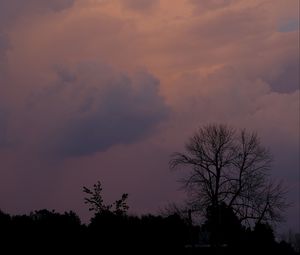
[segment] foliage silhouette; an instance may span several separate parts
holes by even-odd
[[[11,216],[0,211],[0,243],[2,251],[9,249],[10,253],[23,253],[27,252],[41,254],[46,252],[55,253],[88,253],[97,251],[101,254],[105,254],[117,252],[137,252],[141,254],[153,253],[198,254],[251,254],[258,253],[290,255],[296,254],[291,245],[284,242],[276,243],[272,229],[269,225],[259,223],[253,229],[242,227],[229,207],[221,206],[222,236],[224,241],[228,241],[228,246],[216,249],[208,247],[197,246],[197,242],[190,246],[190,225],[177,214],[167,216],[151,215],[135,216],[115,213],[107,210],[95,214],[88,225],[82,224],[78,216],[73,212],[60,213],[46,209],[33,212],[28,215],[19,215]],[[208,210],[208,219],[204,227],[210,228],[212,226],[215,212]],[[193,226],[194,241],[201,230],[197,226]]]
[[[207,209],[206,217],[207,219],[205,223],[203,224],[202,229],[210,233],[209,240],[210,238],[210,243],[214,243],[214,244],[218,242],[218,245],[226,244],[231,245],[235,245],[241,241],[242,236],[244,229],[242,225],[237,217],[234,213],[233,210],[224,203],[223,202],[220,206],[216,207],[212,207],[212,206]]]
[[[120,200],[116,200],[113,204],[109,205],[105,205],[102,196],[102,186],[100,181],[97,181],[97,183],[93,185],[93,189],[90,189],[84,186],[83,188],[83,192],[87,194],[88,197],[84,197],[84,202],[89,206],[89,210],[91,211],[95,211],[96,214],[100,214],[102,213],[109,212],[114,208],[112,212],[116,214],[121,215],[126,214],[129,208],[127,204],[128,194],[126,193],[123,194]]]

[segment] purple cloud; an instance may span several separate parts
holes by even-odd
[[[159,94],[159,81],[152,75],[145,71],[139,72],[130,77],[126,74],[121,73],[104,64],[86,63],[80,65],[73,71],[66,69],[61,69],[57,71],[58,80],[55,84],[35,93],[30,99],[29,110],[33,115],[31,118],[47,123],[45,130],[37,130],[37,133],[41,132],[47,136],[41,136],[41,144],[44,150],[50,150],[54,154],[63,157],[89,155],[100,151],[104,151],[115,145],[133,143],[149,134],[155,127],[159,123],[167,117],[169,111],[163,99]],[[56,127],[48,128],[52,123],[57,123]]]
[[[139,11],[147,11],[152,9],[158,5],[159,4],[159,0],[121,0],[121,2],[123,5],[124,6],[131,9]]]

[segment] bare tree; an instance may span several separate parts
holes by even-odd
[[[245,224],[280,221],[282,218],[282,213],[287,205],[285,201],[285,193],[282,183],[276,184],[270,180],[270,172],[272,160],[271,154],[266,148],[262,146],[256,133],[248,132],[245,129],[238,131],[233,128],[220,124],[212,124],[200,128],[190,139],[186,145],[186,153],[177,153],[173,154],[170,164],[171,169],[182,167],[189,170],[187,177],[182,180],[185,188],[187,189],[192,207],[204,213],[209,208],[218,208],[221,204],[230,207],[241,222]]]

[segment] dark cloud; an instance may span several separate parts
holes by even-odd
[[[18,13],[23,10],[28,10],[31,8],[37,8],[50,9],[55,11],[59,11],[68,7],[72,6],[75,1],[76,0],[25,0],[27,1],[19,0],[0,0],[0,6],[1,14],[7,13],[6,14],[7,16],[12,13]]]
[[[131,9],[139,11],[146,11],[150,10],[154,8],[159,5],[159,0],[121,0],[121,2],[123,5],[124,6]]]
[[[5,35],[0,33],[0,61],[3,57],[4,58],[6,50],[9,48],[9,43],[7,39],[7,35],[6,37]]]
[[[5,147],[7,144],[7,119],[6,112],[2,109],[0,107],[0,148],[3,147]]]
[[[74,4],[75,0],[32,0],[33,4],[37,5],[38,4],[46,8],[48,8],[54,11],[60,11],[67,8],[71,7]]]
[[[299,16],[298,19],[291,19],[281,23],[278,28],[278,31],[281,32],[291,32],[299,30]]]
[[[9,48],[9,42],[6,35],[2,34],[1,33],[1,27],[0,30],[0,83],[1,81],[1,76],[3,73],[6,67],[5,65],[6,59],[6,53]]]
[[[277,72],[275,77],[270,77],[267,81],[270,85],[272,89],[273,90],[277,92],[284,93],[288,93],[296,91],[299,89],[299,60],[297,56],[294,56],[289,62],[285,63],[281,66],[281,69]]]
[[[79,66],[76,70],[72,71],[61,67],[57,72],[58,78],[57,83],[35,94],[31,99],[30,107],[33,115],[32,119],[40,119],[37,121],[48,122],[47,127],[54,126],[49,123],[57,123],[56,127],[46,130],[47,136],[42,138],[43,148],[47,143],[53,153],[61,157],[88,155],[100,151],[104,151],[115,145],[132,143],[140,139],[146,135],[160,122],[167,117],[168,109],[159,93],[159,81],[153,76],[145,71],[138,72],[131,77],[114,70],[106,65],[87,63]]]
[[[191,3],[194,4],[195,8],[198,10],[204,11],[205,10],[213,10],[226,7],[227,6],[229,5],[234,1],[230,0],[200,0],[202,1],[196,0],[190,0]]]
[[[21,0],[0,0],[0,28],[4,27],[14,21],[20,16],[31,14],[37,11],[45,11],[50,10],[55,11],[59,11],[72,6],[75,0],[25,0],[27,1]]]

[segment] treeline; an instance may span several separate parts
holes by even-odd
[[[204,223],[200,225],[192,224],[191,210],[183,210],[187,213],[182,214],[182,210],[178,209],[168,210],[160,215],[149,215],[136,216],[127,214],[129,207],[127,203],[128,194],[124,193],[121,198],[110,204],[105,203],[102,196],[102,186],[99,180],[92,188],[82,187],[85,195],[84,201],[90,211],[95,213],[88,224],[83,224],[77,214],[73,211],[62,213],[45,209],[32,212],[28,215],[16,215],[12,216],[0,210],[0,247],[7,255],[8,250],[10,254],[29,253],[35,253],[42,254],[47,253],[58,254],[62,253],[105,254],[123,253],[128,251],[143,254],[159,254],[163,252],[167,254],[253,254],[258,253],[292,255],[296,253],[290,244],[283,242],[278,243],[275,239],[273,230],[269,224],[259,222],[252,228],[243,226],[231,207],[222,202],[218,207],[211,206],[207,207]]]
[[[183,249],[185,244],[189,242],[189,234],[190,228],[179,216],[173,215],[165,217],[150,215],[145,215],[140,217],[116,214],[107,210],[97,214],[93,217],[88,225],[82,224],[79,217],[73,212],[66,212],[62,214],[57,212],[44,209],[30,213],[29,215],[21,215],[11,216],[0,211],[0,218],[1,248],[5,247],[11,250],[20,250],[38,252],[39,248],[42,255],[44,250],[58,254],[63,250],[69,252],[76,252],[81,251],[85,254],[90,251],[96,254],[108,254],[103,251],[112,250],[110,251],[137,250],[147,250],[158,251],[162,249],[178,250]]]
[[[268,254],[296,254],[290,244],[284,242],[276,243],[271,226],[264,224],[259,224],[252,231],[227,220],[222,226],[221,233],[226,240],[226,246],[214,247],[206,245],[199,245],[199,237],[205,233],[209,233],[213,223],[207,221],[201,227],[191,225],[189,221],[175,214],[167,216],[156,215],[132,216],[125,214],[120,214],[107,210],[95,214],[88,225],[82,224],[79,217],[73,212],[60,213],[44,209],[33,212],[28,215],[20,215],[12,216],[0,211],[0,224],[1,242],[0,246],[3,251],[8,249],[10,253],[17,252],[29,252],[42,254],[46,253],[59,254],[63,252],[69,253],[73,252],[86,254],[90,252],[94,254],[110,254],[116,252],[134,251],[143,254],[150,252],[157,254],[162,252],[181,254],[251,254],[264,252]]]

